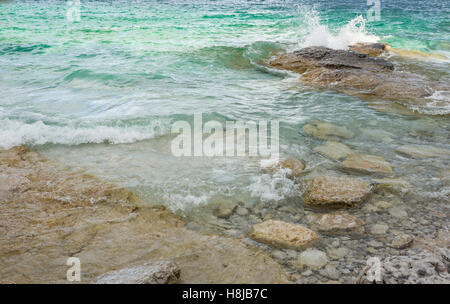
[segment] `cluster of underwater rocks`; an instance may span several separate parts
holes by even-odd
[[[66,282],[66,259],[73,256],[81,258],[84,282],[93,283],[350,283],[374,283],[367,276],[367,259],[375,256],[381,260],[382,278],[378,283],[449,283],[449,256],[448,209],[441,204],[434,204],[414,210],[404,203],[400,194],[412,187],[407,181],[395,175],[395,168],[383,157],[357,152],[342,142],[356,135],[352,130],[326,122],[313,121],[303,127],[303,132],[324,142],[313,151],[337,163],[340,171],[313,172],[304,161],[292,158],[283,160],[262,169],[263,174],[283,174],[305,190],[300,203],[247,206],[243,203],[225,199],[219,199],[208,204],[222,233],[207,233],[161,206],[146,206],[130,191],[98,180],[91,176],[74,172],[22,146],[0,152],[0,250],[1,256],[0,283]],[[450,156],[450,150],[430,146],[406,145],[397,147],[396,153],[414,159],[443,158]]]
[[[414,203],[414,186],[396,173],[395,166],[381,156],[362,153],[346,145],[344,141],[356,136],[352,130],[328,122],[313,121],[303,126],[303,132],[322,141],[313,151],[334,163],[333,170],[317,171],[309,168],[304,161],[292,158],[262,168],[262,174],[283,175],[295,182],[303,195],[291,203],[285,201],[251,205],[225,197],[215,198],[207,207],[216,218],[207,223],[227,235],[242,238],[245,242],[266,249],[278,261],[287,268],[293,282],[302,283],[372,283],[366,276],[368,260],[373,256],[381,261],[382,278],[378,283],[449,283],[449,254],[448,199],[424,204]],[[393,150],[406,161],[411,160],[439,159],[444,163],[450,156],[450,150],[428,145],[402,145]],[[201,229],[193,221],[191,229]],[[448,176],[443,176],[442,180],[449,182]]]

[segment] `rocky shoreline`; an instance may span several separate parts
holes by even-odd
[[[450,283],[448,226],[441,214],[434,213],[444,225],[433,236],[413,233],[417,225],[412,222],[409,230],[404,230],[408,216],[408,207],[399,201],[394,190],[406,184],[391,178],[377,178],[377,172],[364,171],[374,179],[370,184],[360,177],[321,175],[315,177],[303,162],[293,159],[284,160],[267,171],[276,175],[278,170],[285,170],[287,176],[300,184],[308,185],[303,198],[304,205],[267,207],[261,205],[248,208],[243,204],[219,200],[211,206],[218,222],[244,223],[248,229],[206,232],[169,211],[163,206],[144,204],[130,191],[98,180],[94,177],[73,172],[57,163],[48,160],[22,146],[0,152],[0,231],[0,250],[1,256],[0,283],[66,283],[67,257],[79,257],[82,264],[82,282],[87,283],[358,283],[374,283],[367,278],[366,259],[370,256],[377,256],[382,260],[383,278],[379,283]],[[327,125],[326,132],[316,123],[320,132],[314,135],[322,138],[349,133],[334,125]],[[402,222],[403,231],[379,219],[387,217]],[[331,144],[319,151],[325,155],[334,150]]]
[[[385,53],[394,50],[387,45],[379,43],[367,44],[358,44],[349,46],[349,50],[337,50],[324,47],[307,47],[291,53],[283,54],[270,61],[268,65],[274,68],[288,70],[301,74],[300,79],[303,83],[314,86],[333,89],[347,94],[359,96],[369,101],[384,100],[407,106],[410,110],[419,107],[425,107],[432,102],[431,98],[435,92],[446,92],[450,91],[449,83],[431,81],[417,74],[406,71],[397,71],[393,63],[385,58],[379,57]],[[444,107],[448,106],[448,101],[440,100],[440,106]]]
[[[24,147],[18,147],[0,152],[0,283],[66,283],[67,257],[80,257],[83,283],[103,282],[99,277],[110,271],[138,267],[132,280],[139,282],[152,282],[152,278],[161,278],[153,282],[173,282],[178,276],[164,275],[166,268],[154,264],[161,260],[170,260],[179,267],[179,283],[287,283],[287,275],[280,265],[263,251],[236,239],[201,233],[186,229],[185,224],[180,217],[167,210],[164,206],[150,206],[143,203],[130,191],[98,180],[94,177],[73,172],[59,164],[48,160]],[[131,282],[120,278],[123,272],[114,277],[117,282]],[[114,281],[109,275],[103,281]]]

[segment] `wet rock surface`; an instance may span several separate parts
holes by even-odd
[[[66,274],[68,267],[66,263],[68,257],[78,257],[81,262],[81,280],[86,283],[93,282],[100,276],[112,270],[125,269],[161,259],[170,259],[178,265],[180,270],[179,283],[278,283],[287,282],[287,275],[280,265],[267,254],[259,249],[235,239],[188,230],[181,218],[162,206],[143,204],[132,192],[108,183],[102,182],[91,176],[73,172],[57,163],[52,162],[22,146],[8,150],[0,151],[0,175],[13,178],[7,185],[3,184],[0,195],[0,281],[16,283],[67,283]],[[143,268],[135,278],[141,280],[146,272]],[[130,274],[129,270],[124,270],[124,274]]]
[[[275,220],[269,220],[255,225],[254,224],[250,237],[257,241],[279,247],[298,249],[302,249],[310,245],[318,239],[318,235],[313,231],[302,226]]]
[[[123,269],[109,272],[96,279],[95,284],[172,284],[177,283],[180,277],[180,270],[177,264],[169,260],[150,262],[142,265]]]
[[[334,160],[341,160],[354,153],[351,148],[346,145],[345,144],[333,141],[327,141],[323,146],[319,146],[315,148],[314,147],[314,151],[319,153],[324,156]]]
[[[371,57],[376,57],[384,53],[387,49],[387,45],[384,43],[357,43],[349,46],[349,50],[360,53],[365,54],[366,54]]]
[[[337,50],[315,46],[284,54],[268,63],[271,67],[293,71],[301,74],[300,79],[303,83],[321,87],[333,88],[341,92],[366,98],[370,101],[374,98],[378,98],[412,107],[423,107],[432,102],[429,98],[436,92],[446,92],[450,91],[449,83],[431,81],[422,76],[404,71],[395,71],[393,64],[384,58],[367,56],[369,55],[379,55],[382,45],[360,45],[350,46],[350,50]],[[439,101],[442,107],[449,106],[446,100]]]
[[[407,256],[394,256],[388,257],[382,261],[379,266],[380,280],[376,280],[372,277],[367,275],[367,267],[358,281],[360,283],[376,283],[399,284],[431,284],[448,283],[450,279],[449,270],[449,250],[440,250],[435,252],[424,250],[420,251],[417,251]]]
[[[354,133],[346,128],[331,123],[319,121],[314,121],[305,125],[303,128],[304,132],[307,134],[318,138],[327,140],[332,139],[338,140],[341,139],[348,139],[353,137]]]
[[[311,214],[307,216],[307,218],[311,225],[320,232],[324,233],[337,234],[343,234],[347,235],[356,234],[360,234],[364,233],[364,223],[358,218],[345,212],[332,212],[334,213],[320,214]]]
[[[305,204],[316,207],[329,207],[333,208],[346,207],[351,207],[364,201],[370,193],[372,188],[368,183],[362,180],[355,178],[324,176],[314,177],[305,196]]]
[[[398,153],[414,158],[419,158],[417,159],[425,158],[448,157],[450,157],[450,150],[436,147],[420,145],[406,145],[404,146],[398,147],[395,151]]]
[[[289,159],[282,160],[271,166],[265,169],[265,171],[267,171],[271,173],[274,173],[280,170],[286,170],[286,176],[289,178],[298,178],[304,175],[306,166],[303,162],[297,159],[291,159],[293,158]]]
[[[382,157],[373,155],[359,154],[353,154],[348,156],[343,162],[342,166],[344,170],[355,171],[364,174],[371,174],[392,175],[393,171],[391,165]]]

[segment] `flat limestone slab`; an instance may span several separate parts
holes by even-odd
[[[318,121],[314,121],[305,125],[303,128],[304,132],[309,135],[322,139],[329,140],[348,139],[353,138],[355,134],[351,131],[344,127],[336,125],[331,123]]]
[[[344,177],[322,176],[318,176],[313,179],[305,195],[304,201],[306,205],[316,207],[350,207],[355,205],[364,201],[371,192],[372,188],[370,184],[360,179]]]
[[[419,159],[424,158],[446,157],[450,157],[450,150],[431,146],[419,145],[403,145],[405,146],[398,147],[395,151],[398,153],[409,156],[410,157]]]
[[[122,269],[123,271],[107,277],[112,280],[127,279],[139,282],[148,281],[151,277],[172,283],[171,274],[167,267],[157,267],[160,271],[155,272],[153,277],[149,267],[136,267],[162,260],[170,260],[176,263],[180,268],[179,283],[288,283],[287,275],[283,268],[266,253],[255,247],[249,246],[240,240],[189,230],[182,219],[164,207],[142,202],[131,191],[99,180],[92,176],[77,173],[24,147],[19,147],[8,150],[0,150],[0,175],[4,181],[12,181],[0,189],[0,282],[17,283],[67,283],[66,274],[69,268],[66,264],[68,257],[79,257],[81,265],[81,283],[95,282],[102,275]]]
[[[269,220],[264,222],[254,225],[250,237],[257,241],[278,247],[282,247],[296,249],[302,249],[311,244],[319,238],[316,232],[302,226],[277,220]]]
[[[382,157],[373,155],[361,154],[353,154],[348,156],[342,163],[343,169],[360,173],[367,174],[376,174],[391,175],[393,172],[391,165]]]
[[[330,158],[334,160],[340,160],[345,158],[349,155],[354,154],[353,150],[351,148],[344,144],[338,142],[332,141],[326,141],[325,145],[314,148],[314,151],[326,157]]]
[[[356,217],[346,212],[332,212],[334,213],[320,214],[311,214],[307,216],[307,220],[310,222],[313,227],[317,227],[318,231],[331,234],[360,234],[364,233],[364,225],[363,221]]]

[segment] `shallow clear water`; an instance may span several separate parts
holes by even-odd
[[[357,136],[344,142],[357,151],[385,157],[393,166],[396,175],[415,185],[413,193],[404,203],[411,204],[411,215],[415,212],[414,204],[447,203],[449,194],[448,159],[414,160],[398,155],[393,149],[404,144],[424,144],[450,149],[450,122],[447,115],[406,115],[396,112],[379,112],[359,98],[327,90],[320,90],[300,84],[297,75],[267,69],[264,64],[274,53],[317,44],[337,48],[359,41],[385,41],[393,47],[439,54],[450,58],[449,1],[382,1],[381,21],[361,22],[367,10],[366,1],[340,1],[81,1],[81,21],[72,23],[66,20],[66,1],[0,1],[0,147],[5,148],[25,144],[74,168],[130,188],[148,202],[164,204],[186,216],[204,215],[203,207],[217,195],[226,195],[251,207],[259,204],[275,214],[280,207],[292,206],[299,216],[304,213],[300,197],[304,189],[283,176],[263,174],[257,158],[178,158],[173,156],[170,149],[172,123],[177,120],[191,120],[194,113],[203,113],[203,120],[280,120],[281,156],[303,159],[313,172],[339,172],[337,164],[322,157],[312,150],[324,142],[304,134],[301,127],[312,120],[325,120],[351,129]],[[433,80],[449,82],[449,60],[403,58],[395,55],[390,58],[399,69],[423,75]],[[244,232],[251,223],[237,218],[221,224]],[[285,220],[302,222],[291,215],[285,215]],[[438,109],[437,113],[448,113],[448,109]],[[365,218],[369,223],[377,219]]]

